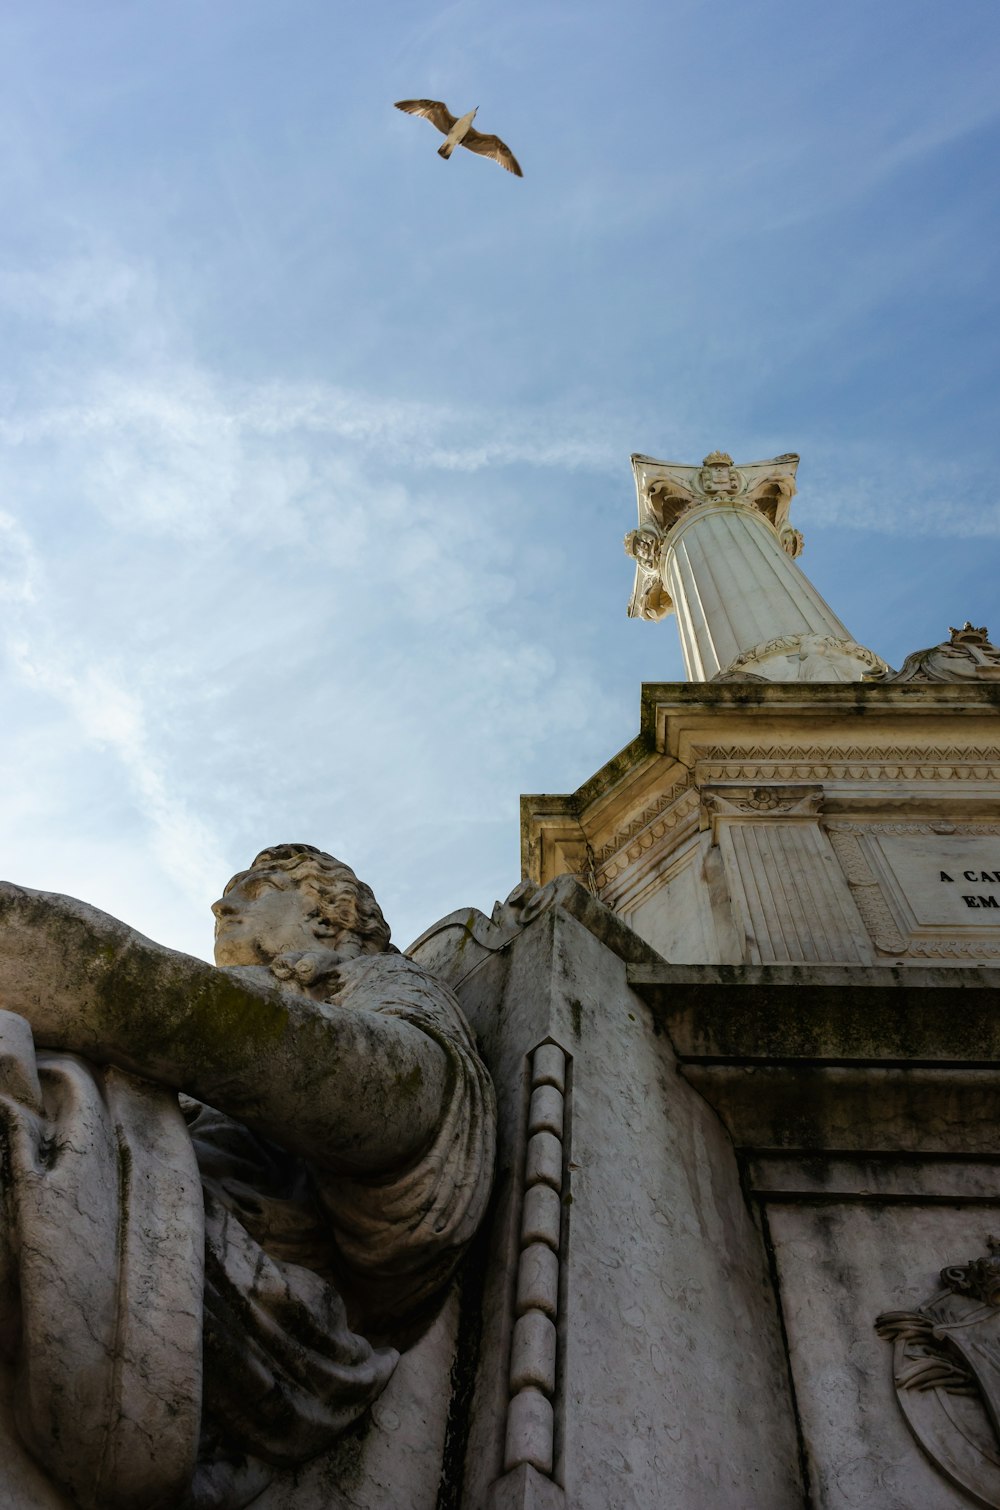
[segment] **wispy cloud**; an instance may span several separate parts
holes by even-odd
[[[477,409],[376,396],[325,383],[233,381],[182,358],[152,368],[70,364],[45,384],[9,386],[0,397],[1,590],[16,608],[0,637],[8,684],[57,705],[73,733],[55,774],[80,803],[110,805],[118,825],[138,823],[152,862],[176,889],[178,915],[210,898],[244,850],[289,833],[325,841],[332,828],[355,858],[380,845],[364,815],[378,811],[377,832],[397,831],[400,845],[451,846],[456,834],[482,822],[498,780],[517,792],[517,772],[552,728],[587,728],[604,697],[578,653],[554,654],[536,628],[549,581],[544,550],[516,561],[508,518],[483,503],[504,493],[504,472],[620,473],[622,459],[589,415],[487,416]],[[88,318],[128,320],[130,298],[146,298],[140,277],[119,279],[119,311]],[[107,877],[104,905],[128,913],[127,886]],[[42,321],[56,321],[50,291],[32,287]],[[403,917],[402,931],[418,932],[427,916]],[[95,753],[79,774],[70,749]],[[63,528],[45,534],[53,499]],[[204,949],[184,927],[179,941]]]
[[[66,668],[66,652],[46,643],[36,624],[34,636],[12,635],[4,648],[24,683],[55,698],[70,713],[83,740],[108,750],[115,757],[151,829],[153,849],[163,868],[194,901],[219,884],[226,864],[215,832],[171,790],[169,778],[152,748],[147,714],[142,701],[108,666],[92,665],[76,671]]]
[[[15,517],[8,512],[0,510],[0,601],[11,603],[29,603],[34,600],[36,588],[37,566],[36,554],[29,536]]]

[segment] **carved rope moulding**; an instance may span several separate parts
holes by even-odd
[[[846,832],[839,826],[830,832],[830,838],[847,880],[856,905],[874,946],[879,952],[897,955],[908,952],[908,942],[901,933],[877,879],[860,845],[856,832],[861,826],[852,826],[852,831]]]
[[[530,1056],[530,1096],[522,1196],[520,1249],[510,1365],[504,1470],[509,1473],[526,1464],[548,1477],[554,1466],[555,1420],[553,1406],[557,1383],[558,1353],[557,1328],[561,1263],[565,1114],[568,1056],[561,1046],[550,1041],[538,1045]]]

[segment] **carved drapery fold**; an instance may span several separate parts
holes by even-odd
[[[0,1011],[0,1132],[3,1142],[4,1225],[0,1235],[0,1328],[8,1348],[15,1337],[16,1417],[20,1439],[82,1510],[173,1510],[188,1487],[197,1457],[202,1397],[201,1341],[203,1262],[202,1194],[198,1170],[175,1095],[114,1068],[97,1068],[72,1055],[35,1052],[30,1025],[20,1016]]]

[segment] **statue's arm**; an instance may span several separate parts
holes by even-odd
[[[0,1007],[30,1021],[38,1047],[72,1051],[100,1063],[110,1063],[203,1100],[316,1162],[363,1171],[388,1169],[416,1154],[430,1139],[441,1112],[448,1072],[444,1051],[416,1027],[402,1019],[369,1010],[319,1003],[282,989],[263,972],[222,970],[154,943],[112,917],[74,899],[0,883]]]

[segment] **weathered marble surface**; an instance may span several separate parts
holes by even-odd
[[[407,1510],[437,1510],[451,1393],[451,1372],[455,1361],[457,1298],[452,1294],[424,1336],[402,1355],[384,1390],[366,1417],[330,1450],[295,1470],[280,1472],[252,1503],[252,1510],[383,1510],[404,1503]],[[11,1367],[0,1364],[0,1502],[6,1510],[74,1510],[73,1502],[61,1492],[25,1449],[14,1423],[15,1374]]]
[[[772,1205],[769,1213],[799,1412],[809,1459],[813,1502],[821,1510],[966,1510],[971,1498],[930,1462],[907,1426],[892,1384],[892,1349],[877,1333],[874,1320],[886,1310],[912,1308],[939,1288],[938,1271],[949,1260],[980,1251],[991,1215],[975,1207],[884,1205],[856,1200],[842,1203]],[[961,1444],[961,1425],[953,1429]]]
[[[252,1510],[386,1510],[399,1504],[409,1510],[436,1510],[439,1498],[457,1338],[458,1301],[453,1293],[425,1335],[402,1355],[388,1383],[365,1419],[335,1447],[293,1472],[278,1476],[253,1503]]]
[[[7,1278],[0,1336],[16,1379],[14,1416],[20,1439],[75,1504],[93,1510],[155,1510],[190,1504],[236,1510],[290,1471],[329,1449],[384,1391],[400,1356],[430,1325],[488,1199],[493,1161],[493,1091],[453,995],[418,966],[389,948],[387,928],[373,897],[347,867],[307,846],[277,846],[236,877],[216,906],[219,970],[163,949],[82,902],[0,886],[0,1119],[5,1137],[2,1261]],[[419,1394],[430,1368],[440,1390],[440,1357],[410,1379]],[[177,1089],[206,1102],[180,1112]]]
[[[497,1203],[490,1231],[478,1369],[468,1426],[463,1506],[470,1510],[650,1510],[669,1503],[673,1509],[801,1510],[794,1426],[778,1322],[763,1243],[745,1204],[733,1149],[714,1114],[680,1077],[668,1041],[625,979],[629,961],[654,963],[656,954],[568,877],[539,890],[524,884],[490,922],[473,910],[452,915],[413,946],[413,954],[447,976],[479,1035],[498,1088],[500,1130]],[[554,1331],[555,1355],[546,1353],[547,1322]]]

